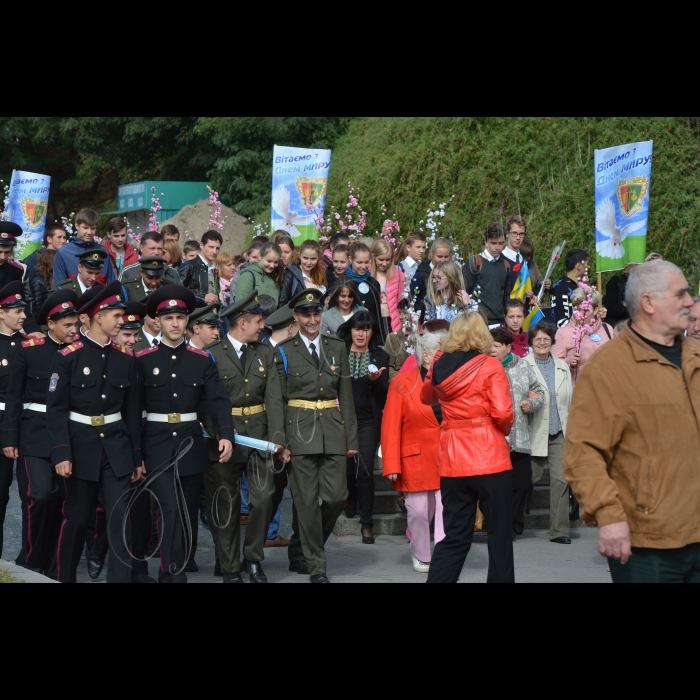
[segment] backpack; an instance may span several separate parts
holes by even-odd
[[[481,255],[477,255],[474,257],[475,263],[475,271],[477,279],[483,268],[483,258]],[[506,256],[501,256],[506,268],[507,274],[510,275],[511,269],[510,262],[504,257]]]

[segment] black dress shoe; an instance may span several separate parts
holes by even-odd
[[[319,575],[311,576],[311,581],[310,579],[311,584],[330,584],[329,580],[325,574],[321,575]]]
[[[199,512],[200,516],[200,520],[203,526],[206,530],[210,530],[210,527],[207,513],[206,508],[200,506]]]
[[[184,570],[184,573],[189,574],[199,573],[199,568],[195,560],[190,560]]]
[[[227,574],[223,575],[223,584],[242,584],[244,583],[240,573],[233,574]]]
[[[525,525],[521,523],[520,523],[515,522],[513,526],[514,533],[518,536],[523,536],[524,533]]]
[[[372,529],[368,527],[364,527],[362,530],[362,541],[364,545],[372,545],[376,544],[376,542]],[[365,533],[370,533],[367,537]]]
[[[132,575],[132,584],[155,584],[157,583],[154,579],[149,576],[145,574],[138,574],[136,575]]]
[[[89,574],[90,579],[94,581],[98,580],[104,568],[105,562],[95,557],[92,557],[90,551],[86,550],[85,554],[87,562],[88,576]]]
[[[555,539],[551,540],[551,543],[565,545],[571,545],[572,543],[571,539],[569,538],[562,537]]]
[[[219,560],[217,560],[215,566],[215,570],[214,574],[215,578],[222,578],[223,576],[221,565]]]
[[[299,561],[290,563],[289,571],[292,573],[296,573],[300,575],[310,576],[310,570],[306,561],[303,560]]]
[[[268,580],[260,563],[255,563],[244,560],[242,563],[243,570],[249,575],[251,584],[268,584]]]
[[[357,515],[357,509],[353,510],[345,507],[344,511],[345,517],[350,520],[354,519]]]

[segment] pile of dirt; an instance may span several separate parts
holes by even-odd
[[[210,220],[214,215],[215,209],[210,205],[208,200],[203,200],[195,204],[185,207],[173,218],[162,223],[161,227],[167,224],[175,225],[181,233],[181,247],[188,239],[200,240],[204,233],[211,229]],[[244,250],[252,225],[248,219],[239,215],[226,206],[222,206],[222,216],[225,220],[223,234],[224,242],[222,251],[237,255]]]

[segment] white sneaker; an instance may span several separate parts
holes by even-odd
[[[412,557],[414,569],[415,573],[425,574],[429,574],[430,570],[430,565],[419,561],[413,554]]]

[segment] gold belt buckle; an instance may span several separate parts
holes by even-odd
[[[325,403],[326,402],[318,400],[316,404],[316,409],[317,411],[321,411],[324,410],[324,405]]]
[[[171,424],[180,424],[181,422],[181,414],[177,413],[173,413],[168,415],[168,423]]]
[[[251,408],[249,407],[245,407],[242,412],[244,414],[242,415],[247,417],[252,415]]]
[[[92,417],[91,419],[92,427],[101,427],[105,426],[105,419],[104,415],[100,415],[102,416]]]

